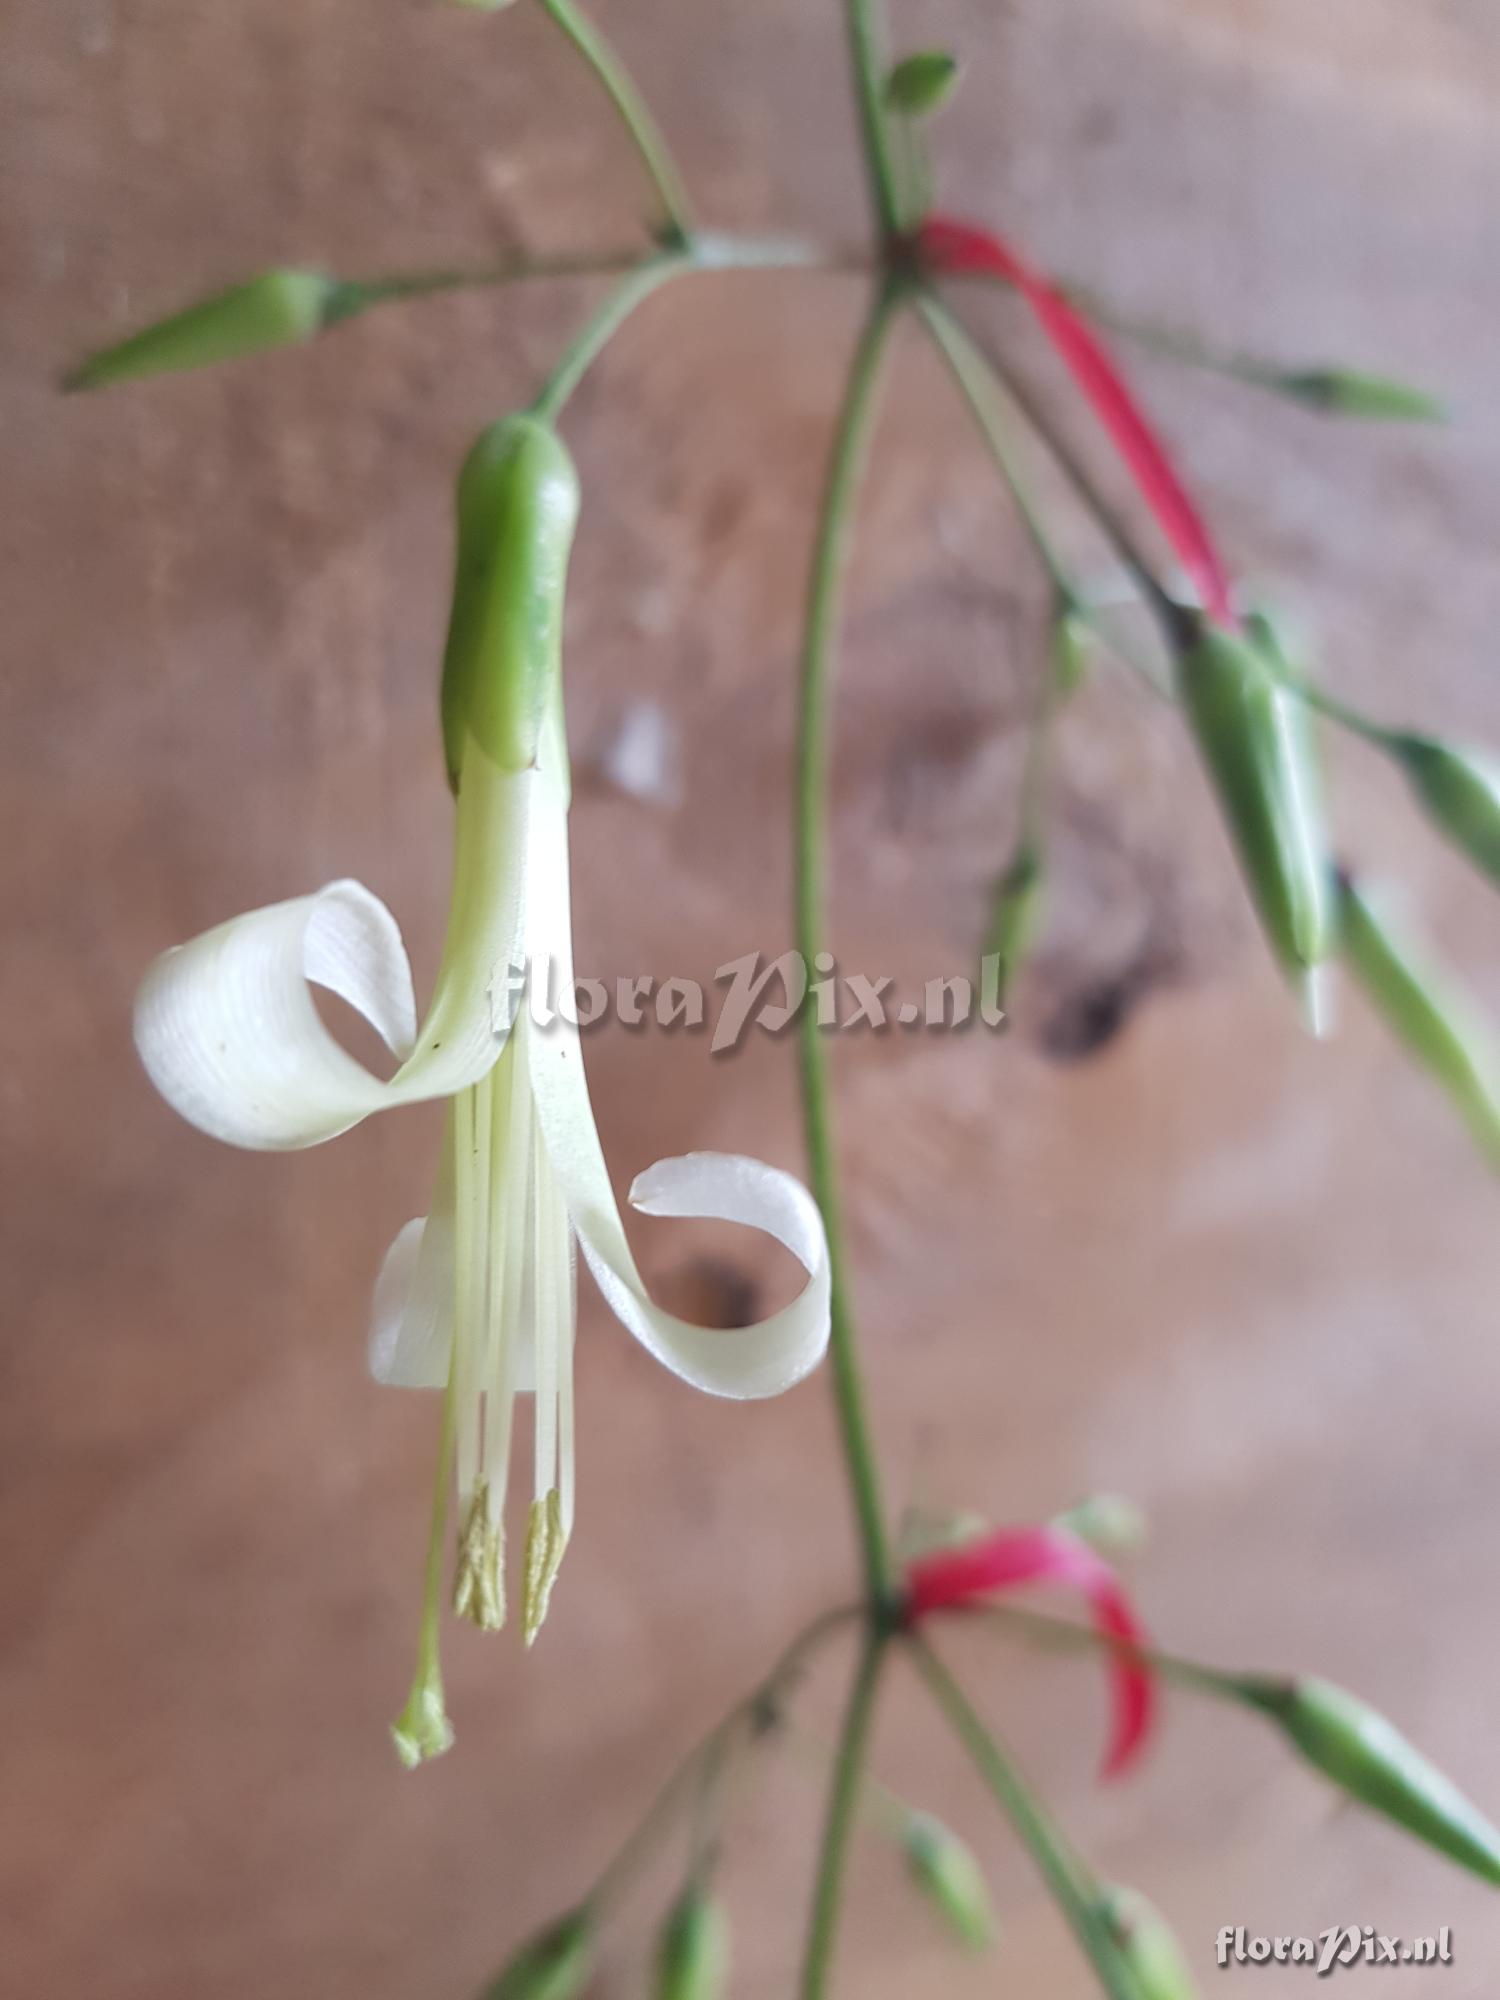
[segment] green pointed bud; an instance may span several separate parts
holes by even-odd
[[[1088,675],[1094,637],[1087,622],[1079,612],[1065,607],[1059,611],[1053,626],[1051,657],[1053,687],[1058,697],[1066,700],[1081,688]]]
[[[959,81],[960,69],[956,59],[945,51],[924,51],[909,56],[896,63],[886,79],[886,97],[889,107],[907,117],[919,118],[931,115],[950,98]]]
[[[1057,1517],[1055,1524],[1091,1546],[1099,1553],[1111,1557],[1134,1554],[1144,1546],[1148,1530],[1145,1512],[1134,1502],[1117,1494],[1092,1495]]]
[[[924,1813],[910,1813],[903,1835],[903,1848],[909,1872],[914,1883],[960,1942],[975,1952],[987,1949],[994,1941],[996,1926],[987,1883],[970,1848],[937,1820]]]
[[[1040,926],[1045,892],[1045,876],[1041,852],[1033,842],[1025,843],[995,883],[983,951],[984,958],[996,961],[993,1000],[1003,1005],[1013,981],[1031,949]]]
[[[727,1989],[729,1948],[727,1922],[721,1902],[693,1885],[688,1887],[671,1910],[662,1930],[658,1947],[654,1993],[657,2000],[719,2000]]]
[[[1418,389],[1390,379],[1358,371],[1334,368],[1286,372],[1272,377],[1272,382],[1282,393],[1310,407],[1337,415],[1380,421],[1446,422],[1447,412],[1441,401]]]
[[[1298,1677],[1289,1681],[1253,1680],[1242,1685],[1246,1699],[1276,1721],[1302,1756],[1348,1794],[1491,1883],[1500,1884],[1500,1832],[1418,1751],[1384,1717],[1347,1691],[1315,1677]]]
[[[481,2000],[571,2000],[583,1991],[591,1969],[593,1940],[592,1924],[584,1911],[576,1911],[554,1922],[529,1942],[485,1989]]]
[[[519,771],[534,763],[543,722],[558,695],[564,587],[580,496],[571,456],[555,430],[532,416],[522,414],[505,418],[482,433],[465,462],[458,483],[455,581],[441,688],[442,729],[450,784],[457,791],[464,744],[471,733],[500,768]]]
[[[1481,1016],[1411,941],[1358,883],[1344,874],[1339,881],[1340,936],[1344,957],[1366,993],[1398,1039],[1445,1089],[1492,1163],[1500,1169],[1500,1052]]]
[[[1331,951],[1336,923],[1331,871],[1323,819],[1320,775],[1307,707],[1284,688],[1254,642],[1201,620],[1179,658],[1178,673],[1184,703],[1271,948],[1286,973],[1302,990],[1312,1028],[1319,1030],[1317,971]]]
[[[1443,835],[1493,881],[1500,883],[1500,764],[1484,754],[1416,733],[1399,733],[1387,738],[1388,748],[1400,763],[1425,813]]]
[[[1175,1934],[1148,1899],[1135,1890],[1112,1885],[1104,1889],[1099,1900],[1099,1913],[1112,1940],[1129,1969],[1140,2000],[1193,2000],[1195,1990]]]
[[[502,11],[514,4],[514,0],[451,0],[451,4],[473,11]]]
[[[64,380],[66,390],[93,389],[130,379],[181,372],[311,339],[334,316],[340,287],[334,279],[313,271],[278,269],[263,274],[197,304],[89,357]]]

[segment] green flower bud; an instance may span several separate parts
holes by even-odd
[[[1393,380],[1353,370],[1321,369],[1282,373],[1272,378],[1279,391],[1310,407],[1335,414],[1372,420],[1434,422],[1446,421],[1446,410],[1441,402],[1421,390]]]
[[[1087,677],[1093,643],[1093,634],[1085,619],[1076,611],[1065,608],[1059,610],[1053,626],[1051,658],[1053,686],[1058,697],[1065,700],[1078,691]]]
[[[1500,883],[1500,766],[1484,755],[1416,733],[1400,733],[1387,738],[1388,747],[1402,767],[1427,816],[1453,845],[1465,853],[1491,880]]]
[[[97,388],[130,379],[184,371],[310,339],[335,315],[340,286],[334,279],[313,271],[281,269],[269,271],[193,306],[87,358],[63,383],[68,390]]]
[[[1104,1889],[1099,1900],[1099,1913],[1111,1938],[1128,1967],[1141,2000],[1192,2000],[1195,1989],[1174,1933],[1149,1900],[1135,1890],[1114,1886]]]
[[[1340,931],[1343,955],[1368,996],[1396,1036],[1446,1090],[1486,1154],[1500,1168],[1500,1054],[1481,1018],[1398,930],[1355,881],[1340,877]]]
[[[588,1917],[579,1910],[556,1921],[527,1943],[485,1990],[481,2000],[571,2000],[583,1990],[591,1967],[593,1935]]]
[[[1334,899],[1322,812],[1320,774],[1306,707],[1282,687],[1254,643],[1220,627],[1201,622],[1179,660],[1179,678],[1184,701],[1271,949],[1289,976],[1302,987],[1316,1029],[1316,996],[1311,977],[1329,954],[1334,936]]]
[[[654,1992],[657,2000],[717,2000],[727,1989],[728,1927],[721,1903],[692,1885],[685,1890],[669,1914],[660,1936]]]
[[[458,481],[455,583],[441,687],[442,728],[450,783],[457,790],[464,742],[470,732],[502,769],[521,770],[534,763],[544,718],[558,699],[562,614],[567,565],[579,504],[578,483],[570,455],[554,429],[530,415],[511,415],[486,430],[471,450]]]
[[[962,1944],[974,1951],[984,1951],[993,1943],[996,1927],[987,1884],[971,1849],[954,1834],[930,1815],[915,1812],[909,1815],[903,1834],[903,1849],[912,1880]]]
[[[1455,1787],[1382,1716],[1345,1690],[1314,1677],[1299,1677],[1287,1682],[1257,1681],[1244,1684],[1247,1698],[1278,1723],[1301,1755],[1350,1796],[1385,1816],[1491,1883],[1500,1884],[1500,1833]]]
[[[1014,979],[1034,943],[1041,917],[1046,886],[1041,853],[1034,843],[1027,842],[995,883],[983,954],[998,961],[993,1000],[1002,1004]]]
[[[959,64],[951,54],[943,51],[923,51],[904,58],[891,69],[886,82],[886,98],[890,107],[904,116],[918,118],[927,116],[939,109],[951,96],[960,77]]]
[[[1148,1526],[1144,1511],[1134,1502],[1121,1496],[1106,1493],[1088,1497],[1056,1518],[1055,1525],[1067,1530],[1102,1554],[1111,1557],[1136,1553],[1142,1548],[1147,1538]]]

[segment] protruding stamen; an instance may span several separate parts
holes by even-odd
[[[529,1646],[533,1643],[545,1618],[552,1589],[565,1551],[567,1538],[562,1525],[561,1497],[557,1488],[552,1486],[544,1497],[534,1500],[529,1511],[524,1567],[523,1618],[525,1642]]]
[[[503,1628],[506,1612],[504,1589],[504,1523],[492,1512],[490,1487],[482,1477],[476,1484],[460,1535],[452,1602],[455,1615],[467,1619],[483,1631],[495,1631]]]

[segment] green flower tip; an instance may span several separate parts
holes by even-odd
[[[1142,2000],[1193,2000],[1195,1990],[1175,1934],[1148,1899],[1134,1890],[1117,1886],[1106,1888],[1099,1898],[1099,1913],[1114,1945],[1130,1970],[1135,1991]]]
[[[1146,1544],[1148,1523],[1143,1509],[1136,1503],[1122,1496],[1106,1493],[1088,1497],[1058,1517],[1057,1525],[1067,1530],[1105,1556],[1113,1557],[1137,1553]]]
[[[1301,1755],[1343,1791],[1492,1884],[1500,1885],[1500,1834],[1458,1788],[1374,1709],[1343,1689],[1311,1676],[1286,1681],[1245,1683],[1245,1696],[1276,1721]]]
[[[591,1968],[593,1937],[591,1922],[584,1911],[575,1911],[554,1922],[523,1947],[484,1992],[481,2000],[573,2000],[584,1988]]]
[[[721,1902],[694,1886],[688,1887],[671,1910],[662,1929],[657,1956],[655,2000],[719,2000],[727,1989],[729,1946],[727,1922]]]
[[[1420,389],[1386,378],[1357,371],[1334,368],[1286,372],[1275,380],[1284,393],[1307,406],[1334,414],[1379,421],[1446,422],[1448,412],[1441,401]]]
[[[1345,872],[1338,876],[1340,942],[1345,962],[1394,1035],[1448,1095],[1491,1163],[1500,1169],[1500,1054],[1488,1021],[1421,948],[1381,907],[1379,899]]]
[[[939,1821],[924,1813],[912,1813],[902,1839],[910,1878],[959,1942],[974,1952],[984,1951],[994,1943],[996,1925],[987,1883],[970,1848]]]
[[[886,99],[890,108],[907,117],[918,118],[931,115],[950,98],[960,78],[960,65],[950,53],[943,51],[922,51],[902,59],[890,70],[886,83]]]
[[[336,316],[341,288],[337,281],[319,272],[277,268],[215,295],[86,359],[63,380],[65,390],[97,389],[122,381],[190,370],[310,339]]]
[[[1389,747],[1401,765],[1423,811],[1439,831],[1493,881],[1500,882],[1500,766],[1486,754],[1409,731],[1389,738]]]
[[[433,1675],[419,1677],[402,1712],[391,1725],[391,1733],[399,1758],[408,1769],[413,1769],[426,1760],[442,1755],[453,1745],[454,1733],[446,1712],[441,1681]]]
[[[559,673],[563,601],[568,561],[579,504],[578,479],[566,446],[550,425],[528,414],[515,414],[487,428],[472,447],[458,479],[455,583],[442,678],[441,717],[450,784],[457,790],[464,744],[471,733],[500,768],[517,771],[534,764],[544,716]]]

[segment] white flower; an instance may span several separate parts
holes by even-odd
[[[136,1010],[136,1044],[158,1090],[185,1117],[208,1134],[248,1148],[302,1148],[331,1138],[379,1108],[431,1098],[449,1099],[444,1151],[431,1213],[398,1233],[376,1285],[369,1361],[381,1382],[445,1391],[443,1441],[421,1665],[396,1741],[410,1762],[448,1744],[435,1641],[448,1483],[455,1470],[461,1511],[454,1607],[487,1628],[504,1621],[502,1508],[508,1480],[514,1397],[529,1393],[534,1404],[533,1491],[522,1571],[522,1625],[535,1638],[573,1521],[574,1240],[614,1313],[667,1368],[709,1394],[770,1397],[800,1381],[820,1360],[829,1334],[829,1276],[824,1231],[815,1205],[799,1181],[756,1160],[704,1153],[661,1162],[634,1182],[631,1203],[649,1215],[710,1217],[749,1224],[781,1240],[810,1274],[801,1295],[760,1324],[728,1331],[699,1329],[652,1304],[628,1246],[599,1143],[576,1030],[563,1018],[540,1030],[511,994],[510,968],[552,964],[561,994],[573,988],[567,835],[568,790],[559,697],[550,702],[535,764],[504,770],[471,734],[462,747],[451,914],[433,1001],[419,1031],[406,955],[396,923],[381,901],[351,880],[238,918],[161,957],[144,979]],[[381,1081],[338,1045],[319,1017],[309,984],[336,992],[378,1030],[401,1064]]]

